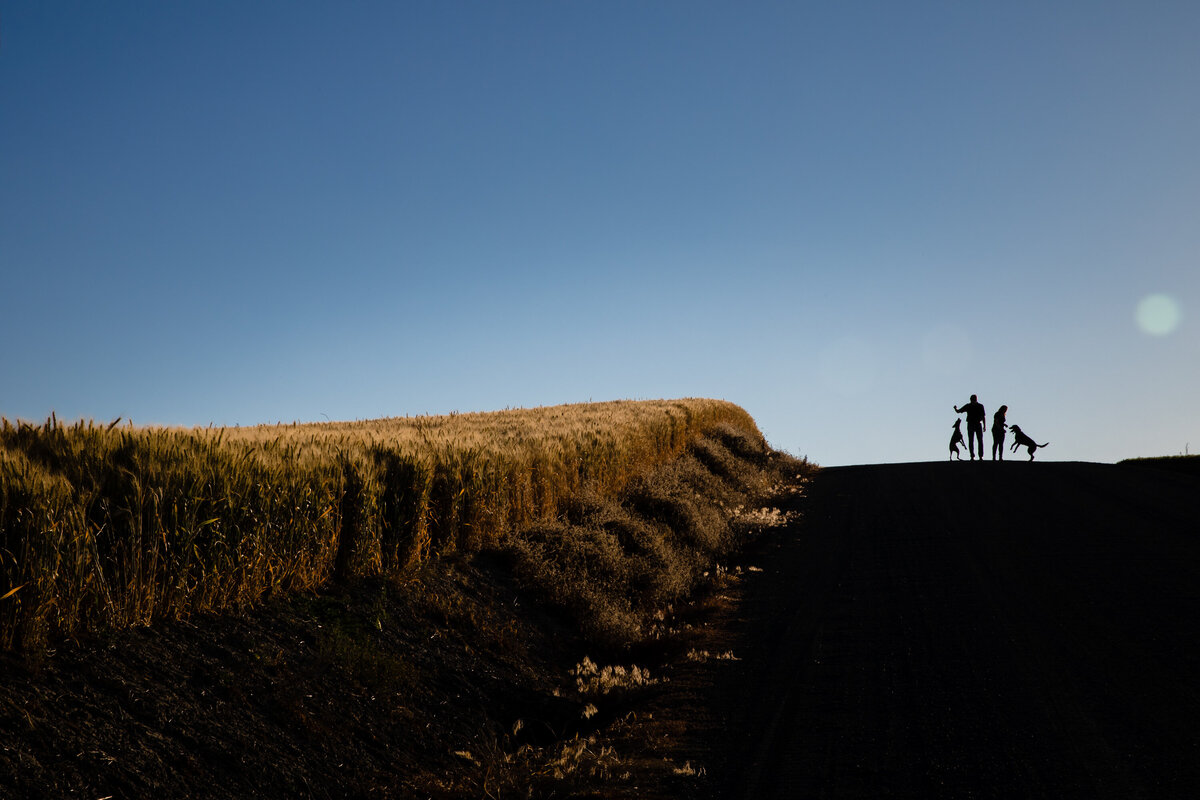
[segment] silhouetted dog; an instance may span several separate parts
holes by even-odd
[[[955,458],[961,459],[958,448],[960,444],[965,445],[965,441],[964,436],[961,430],[962,419],[957,419],[953,426],[954,431],[949,444],[950,457],[951,461]]]
[[[1027,447],[1030,456],[1030,460],[1034,460],[1034,453],[1036,449],[1048,446],[1049,443],[1041,444],[1037,444],[1034,440],[1024,433],[1018,425],[1014,424],[1009,427],[1014,435],[1014,441],[1010,449],[1014,452],[1018,447],[1023,446]]]

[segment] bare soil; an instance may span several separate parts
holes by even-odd
[[[243,614],[204,617],[60,644],[35,663],[7,654],[0,662],[0,798],[512,798],[521,797],[674,798],[708,789],[710,777],[686,759],[706,752],[711,717],[702,710],[713,684],[710,665],[688,657],[713,631],[703,623],[731,600],[720,591],[736,579],[714,577],[707,592],[662,619],[668,634],[633,647],[605,650],[584,638],[575,623],[532,599],[537,592],[519,584],[507,556],[493,552],[461,560],[442,559],[407,583],[357,582],[332,586],[319,594],[282,598]],[[601,666],[638,666],[650,672],[648,684],[581,691],[572,672],[586,656]]]
[[[447,564],[403,586],[369,582],[337,587],[319,595],[285,599],[241,616],[212,617],[115,634],[107,639],[64,644],[35,668],[11,657],[0,665],[0,797],[260,797],[264,798],[455,797],[476,789],[479,758],[497,744],[500,731],[520,716],[529,721],[527,736],[536,738],[545,725],[563,730],[575,711],[551,693],[563,674],[556,660],[572,649],[572,633],[533,609],[520,609],[520,593],[504,580],[504,570],[482,558],[475,563]]]

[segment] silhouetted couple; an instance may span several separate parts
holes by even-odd
[[[975,460],[975,446],[978,441],[979,460],[984,460],[983,429],[986,413],[982,404],[978,402],[977,396],[972,394],[968,403],[961,407],[954,407],[956,413],[967,413],[967,442],[971,460]],[[993,415],[992,438],[992,460],[1003,460],[1003,446],[1007,427],[1005,419],[1008,408],[1005,404]],[[952,440],[951,445],[952,455],[957,453],[956,441]],[[957,433],[958,427],[957,421],[955,427]]]

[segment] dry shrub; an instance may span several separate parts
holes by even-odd
[[[613,534],[630,557],[631,565],[629,592],[635,603],[644,608],[656,608],[669,603],[685,595],[691,589],[693,574],[697,567],[693,553],[675,543],[662,524],[638,515],[624,505],[614,502],[608,504],[596,514],[595,522]]]
[[[563,524],[549,524],[530,529],[525,535],[513,538],[505,547],[513,562],[514,573],[523,583],[534,588],[535,595],[544,602],[563,611],[588,637],[598,641],[614,643],[636,638],[639,632],[639,621],[630,600],[620,588],[629,583],[629,560],[624,554],[615,537],[601,530]]]
[[[763,437],[753,428],[749,428],[728,423],[722,423],[715,426],[708,435],[709,439],[717,441],[739,459],[753,465],[764,466],[770,459],[773,453]]]
[[[718,556],[728,549],[728,525],[718,505],[709,497],[697,493],[682,477],[685,465],[673,465],[648,480],[639,481],[631,491],[628,502],[632,508],[646,517],[664,525],[671,540],[678,545],[688,548],[706,556]]]
[[[699,438],[688,453],[636,478],[621,496],[608,500],[593,494],[582,495],[561,520],[524,529],[506,543],[517,577],[540,599],[565,613],[594,643],[611,648],[626,648],[645,634],[656,611],[694,592],[706,575],[754,529],[740,520],[744,506],[764,498],[782,480],[781,473],[806,469],[806,463],[774,455],[752,435],[726,426],[710,437]]]

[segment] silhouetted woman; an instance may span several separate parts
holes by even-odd
[[[1003,460],[1003,449],[1006,427],[1006,414],[1008,407],[1003,404],[994,415],[993,420],[993,425],[991,429],[992,439],[992,460]]]

